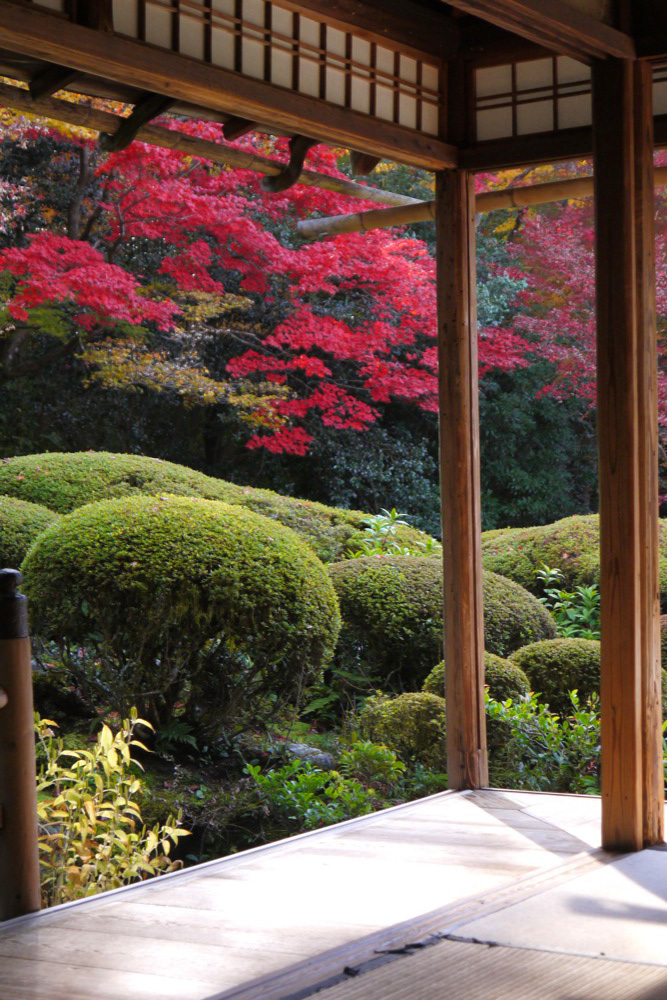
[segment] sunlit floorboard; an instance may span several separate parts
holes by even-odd
[[[0,997],[4,1000],[157,1000],[161,998],[261,997],[265,1000],[296,995],[338,976],[346,966],[362,966],[376,954],[453,930],[462,937],[470,921],[492,921],[499,911],[535,905],[573,880],[599,877],[603,886],[611,858],[599,851],[600,802],[598,798],[487,790],[476,792],[447,793],[200,866],[146,883],[10,922],[0,927]],[[537,936],[549,947],[548,926],[541,923]],[[529,912],[523,926],[538,922]]]

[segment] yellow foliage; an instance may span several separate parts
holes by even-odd
[[[125,720],[116,735],[104,724],[92,749],[66,750],[51,728],[55,723],[35,715],[35,725],[42,762],[37,780],[40,860],[42,868],[43,906],[53,905],[121,886],[179,868],[182,863],[169,858],[171,846],[189,832],[180,827],[180,815],[168,818],[167,823],[149,830],[142,824],[141,812],[133,797],[141,793],[141,781],[132,774],[131,746],[145,747],[131,736],[136,724],[152,727],[133,712],[131,720]],[[71,766],[65,765],[65,758],[71,758]]]

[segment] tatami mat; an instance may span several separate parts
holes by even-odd
[[[415,954],[404,957],[317,993],[317,1000],[667,1000],[667,970],[659,967],[522,949],[449,941],[442,941]]]

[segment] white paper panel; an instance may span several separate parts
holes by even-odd
[[[393,90],[385,86],[378,85],[376,88],[376,114],[378,118],[389,121],[393,120],[393,115],[394,97]]]
[[[147,4],[146,9],[145,21],[146,27],[146,41],[152,44],[166,48],[171,48],[171,35],[172,15],[166,10],[157,8]]]
[[[423,63],[422,70],[422,85],[429,90],[437,92],[438,90],[438,73],[437,68]]]
[[[276,49],[272,50],[272,82],[279,86],[291,88],[292,84],[293,68],[292,56],[288,52]]]
[[[233,69],[234,63],[235,42],[233,36],[227,32],[215,27],[212,32],[212,60],[215,65]]]
[[[326,68],[326,100],[339,104],[344,104],[345,100],[345,74],[340,70]]]
[[[201,60],[204,58],[204,25],[194,19],[180,15],[180,30],[179,34],[180,42],[180,52],[185,55]]]
[[[432,135],[436,135],[438,131],[438,108],[431,104],[424,103],[422,106],[422,130],[427,133]]]
[[[339,56],[345,57],[346,51],[346,36],[344,32],[328,27],[327,30],[327,50],[332,53]]]
[[[121,34],[136,38],[137,36],[137,25],[138,21],[137,12],[138,5],[136,0],[114,0],[112,9],[113,13],[113,22],[115,31]]]
[[[660,115],[667,114],[667,80],[655,83],[653,89],[653,95],[654,115]]]
[[[512,112],[510,107],[477,112],[477,140],[481,141],[500,138],[512,135]]]
[[[234,17],[235,9],[235,4],[234,0],[212,0],[212,9],[229,15]]]
[[[243,0],[243,6],[242,8],[244,21],[248,22],[253,25],[264,26],[265,10],[264,0]]]
[[[320,24],[308,18],[301,17],[299,21],[299,36],[301,41],[316,48],[320,48]]]
[[[393,74],[394,68],[394,53],[378,45],[376,52],[376,68],[390,74]]]
[[[243,74],[256,78],[263,79],[264,75],[264,63],[265,47],[263,43],[249,38],[242,39],[242,70]]]
[[[405,127],[416,128],[416,99],[402,94],[399,98],[399,123]]]
[[[477,70],[476,75],[476,83],[477,97],[480,98],[499,94],[510,93],[512,86],[512,71],[510,65],[487,68]]]
[[[516,64],[516,83],[518,91],[536,88],[549,87],[553,86],[553,61],[550,59],[543,59],[522,63]]]
[[[283,35],[292,36],[293,26],[293,13],[273,5],[271,15],[272,28],[278,33]]]
[[[592,101],[590,93],[577,96],[558,99],[558,108],[559,128],[563,129],[568,128],[580,127],[590,125],[592,121]]]
[[[351,107],[355,110],[366,114],[370,114],[370,86],[369,82],[358,78],[353,78],[351,85]]]
[[[554,130],[553,100],[536,102],[517,106],[517,131],[519,135]]]
[[[569,83],[573,83],[590,80],[591,75],[589,67],[569,57],[558,57],[557,62],[557,70],[558,80],[560,84]]]
[[[320,97],[320,65],[311,60],[299,59],[299,91],[308,95],[316,97]]]

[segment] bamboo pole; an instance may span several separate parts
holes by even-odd
[[[411,205],[301,221],[296,225],[301,236],[312,240],[319,236],[363,232],[435,219],[435,201],[424,201]],[[583,177],[485,193],[477,196],[475,206],[477,214],[499,210],[507,210],[569,199],[581,199],[593,196],[593,177]],[[667,167],[654,169],[656,187],[667,185]]]
[[[26,599],[16,591],[22,577],[17,570],[1,569],[0,574],[0,803],[2,810],[0,821],[0,920],[5,920],[38,910],[40,906],[35,748],[30,640],[28,636]]]
[[[168,148],[234,168],[252,170],[271,177],[283,172],[286,164],[253,153],[188,135],[162,126],[147,124],[138,131],[137,139],[148,144]],[[12,85],[0,84],[0,106],[38,115],[95,131],[113,134],[124,119],[119,116],[84,105],[52,97],[31,98],[29,91]],[[420,205],[420,200],[305,169],[300,176],[298,183],[327,190],[359,199],[389,206]]]

